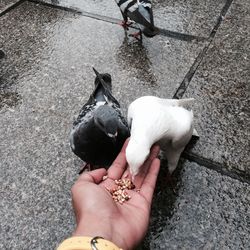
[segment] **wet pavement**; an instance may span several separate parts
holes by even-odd
[[[249,201],[250,203],[250,188],[249,184],[234,180],[232,189],[232,178],[225,176],[221,176],[221,174],[188,161],[183,161],[180,173],[178,173],[178,182],[175,195],[171,190],[163,191],[159,184],[154,198],[150,228],[149,232],[142,246],[142,249],[250,249],[249,237],[250,231],[249,225],[250,215]]]
[[[142,244],[140,249],[250,249],[250,206],[249,127],[249,17],[250,7],[248,1],[187,1],[153,1],[156,24],[160,27],[174,32],[205,38],[205,40],[184,42],[179,35],[175,38],[165,35],[143,40],[143,46],[126,37],[123,30],[117,23],[121,17],[119,10],[114,1],[99,1],[55,0],[39,2],[35,1],[0,1],[0,50],[4,51],[0,56],[0,137],[1,165],[0,172],[1,188],[0,192],[1,208],[0,249],[54,249],[60,241],[70,235],[74,227],[74,222],[70,198],[70,188],[77,178],[81,163],[70,149],[68,139],[73,120],[93,89],[94,76],[92,66],[101,72],[107,72],[112,75],[114,96],[120,101],[124,114],[130,102],[141,95],[155,95],[171,99],[184,81],[188,85],[183,97],[193,97],[197,100],[193,107],[195,116],[195,125],[200,135],[200,140],[186,150],[175,174],[177,180],[176,193],[170,188],[161,186],[161,181],[165,175],[163,162],[162,169],[154,199],[150,228],[147,236]],[[226,15],[220,21],[219,16],[226,5]],[[94,15],[87,18],[88,12]]]
[[[204,36],[208,36],[210,32],[215,24],[218,16],[222,8],[226,1],[222,0],[215,1],[211,0],[202,1],[196,0],[182,1],[184,0],[173,0],[167,1],[161,0],[153,1],[154,7],[155,24],[159,27],[170,30],[185,33],[196,35]],[[107,1],[103,0],[95,1],[81,0],[83,1],[75,0],[42,0],[43,2],[66,7],[71,7],[83,11],[89,12],[114,18],[122,18],[120,11],[117,11],[117,6],[115,0]]]
[[[20,1],[18,0],[1,0],[0,3],[0,13],[6,12],[5,11],[13,6]]]
[[[196,73],[185,95],[194,97],[196,100],[194,107],[194,113],[197,114],[196,124],[197,130],[201,131],[201,139],[192,150],[192,152],[206,158],[220,163],[225,167],[242,175],[246,175],[250,176],[250,168],[249,163],[250,159],[249,152],[249,126],[250,122],[249,115],[250,98],[249,100],[250,87],[249,83],[250,73],[250,57],[249,36],[250,30],[249,26],[250,12],[250,3],[233,2],[226,16],[222,26],[218,31],[214,40],[211,44],[202,63]]]

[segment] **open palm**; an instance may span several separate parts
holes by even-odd
[[[114,180],[129,176],[125,154],[125,150],[128,142],[126,142],[123,147],[119,155],[108,170],[102,169],[95,170],[87,173],[82,174],[72,188],[72,197],[77,223],[77,228],[73,235],[96,236],[100,236],[113,242],[124,249],[132,249],[141,241],[145,234],[148,226],[152,198],[159,169],[160,161],[156,158],[159,152],[159,147],[155,146],[151,149],[150,155],[141,168],[140,172],[136,177],[134,181],[136,188],[133,190],[126,190],[132,198],[122,204],[115,202],[110,194],[106,189],[114,188],[116,186]],[[108,175],[107,179],[103,180],[104,175]]]

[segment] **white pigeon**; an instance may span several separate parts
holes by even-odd
[[[176,168],[181,154],[187,144],[191,138],[193,133],[193,112],[188,110],[183,107],[184,105],[193,101],[194,98],[177,100],[178,99],[164,99],[153,96],[144,96],[137,99],[130,104],[128,110],[128,122],[131,129],[131,136],[126,151],[126,158],[133,178],[139,171],[141,166],[149,155],[151,146],[155,143],[159,144],[164,156],[167,160],[170,175]]]

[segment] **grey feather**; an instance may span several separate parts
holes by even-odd
[[[95,88],[88,101],[83,106],[76,121],[73,124],[73,128],[70,135],[70,144],[73,152],[87,163],[93,166],[97,166],[108,167],[114,160],[120,151],[127,137],[129,137],[129,129],[126,120],[122,115],[119,102],[113,97],[111,90],[111,76],[108,74],[100,74],[94,69],[96,75],[95,84]]]

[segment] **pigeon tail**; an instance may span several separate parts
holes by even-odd
[[[184,99],[178,99],[178,103],[180,107],[181,106],[192,103],[196,100],[193,98],[186,98]]]
[[[98,101],[103,102],[103,101],[107,102],[108,100],[109,99],[116,103],[118,103],[116,99],[112,96],[112,80],[110,74],[107,73],[101,74],[94,68],[93,69],[96,75],[95,82],[95,89],[93,92],[92,97]]]
[[[159,102],[160,103],[167,106],[172,106],[185,107],[193,103],[195,100],[194,98],[178,99],[171,99],[157,98]]]
[[[107,88],[111,93],[112,89],[112,85],[111,81],[112,83],[111,75],[107,73],[101,74],[93,67],[93,69],[96,75],[95,84],[95,85],[97,88],[99,83],[100,84],[105,88]]]
[[[103,80],[105,82],[105,86],[111,93],[112,91],[112,83],[110,74],[106,73],[102,73],[104,74],[100,74],[100,76]],[[95,87],[96,87],[101,84],[101,83],[98,77],[96,77],[95,82],[94,81]]]

